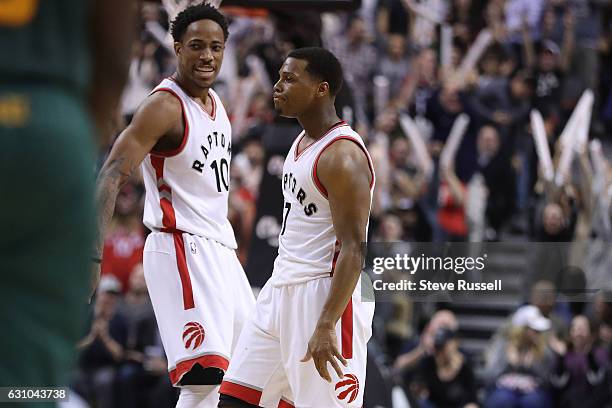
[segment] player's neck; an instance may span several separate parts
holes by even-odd
[[[203,88],[196,85],[192,82],[186,79],[177,71],[173,76],[172,74],[172,79],[190,96],[194,98],[199,98],[205,103],[209,92],[209,88]]]
[[[328,109],[310,114],[304,114],[297,118],[300,124],[311,139],[317,140],[324,136],[329,130],[333,126],[342,120],[337,115],[334,106],[332,106]]]

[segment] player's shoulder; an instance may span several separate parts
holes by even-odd
[[[318,161],[318,167],[328,169],[331,173],[340,172],[353,171],[358,168],[363,164],[367,164],[366,149],[355,135],[342,135],[333,139],[329,144],[322,152]]]
[[[333,139],[324,150],[322,153],[322,156],[326,155],[331,156],[335,156],[338,158],[346,156],[350,157],[356,154],[362,155],[365,150],[365,146],[363,146],[359,139],[358,139],[353,136],[345,135]]]
[[[178,93],[173,90],[169,88],[157,88],[150,94],[145,99],[143,103],[155,106],[159,108],[167,108],[173,110],[181,110],[182,102]]]
[[[138,109],[138,113],[142,116],[152,119],[161,118],[166,118],[175,117],[180,118],[182,114],[182,103],[178,96],[175,93],[167,91],[164,89],[159,89],[150,94],[141,104]]]
[[[130,130],[144,132],[151,135],[151,137],[162,135],[174,128],[178,128],[179,124],[182,120],[182,106],[181,101],[170,92],[153,92],[146,98],[143,101],[138,108],[129,126]]]

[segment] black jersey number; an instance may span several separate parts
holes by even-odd
[[[291,207],[291,203],[285,203],[285,207],[286,211],[285,212],[283,221],[282,226],[281,234],[279,235],[283,235],[285,231],[289,212],[290,212]]]
[[[229,191],[229,166],[227,161],[223,158],[218,163],[214,160],[210,166],[215,172],[216,177],[216,181],[218,192],[222,192],[222,185],[225,191]]]
[[[39,0],[0,0],[0,26],[6,26],[17,27],[25,25],[31,22],[35,15],[39,5]]]

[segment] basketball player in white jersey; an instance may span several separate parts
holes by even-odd
[[[117,192],[137,166],[141,165],[146,191],[144,223],[152,232],[147,238],[144,251],[144,268],[146,280],[169,365],[169,372],[172,384],[182,387],[177,407],[216,407],[219,398],[218,389],[244,321],[254,305],[254,296],[235,253],[236,243],[232,228],[227,218],[230,162],[232,146],[230,123],[220,99],[211,87],[221,67],[225,42],[228,35],[226,19],[215,8],[203,4],[189,7],[177,15],[172,24],[175,51],[178,58],[177,72],[171,77],[163,80],[143,102],[130,124],[117,139],[101,171],[98,184],[100,234],[97,251],[102,254],[103,233],[112,215]]]
[[[366,371],[366,344],[370,336],[374,304],[362,301],[359,280],[362,264],[362,244],[366,239],[374,178],[370,157],[360,136],[336,115],[334,100],[342,84],[342,71],[339,61],[328,51],[321,48],[301,48],[290,53],[280,71],[280,78],[274,88],[274,105],[281,116],[297,118],[304,130],[294,142],[284,163],[282,185],[285,202],[282,227],[279,237],[279,251],[272,276],[259,294],[253,319],[245,325],[228,371],[221,386],[221,399],[219,408],[268,407],[330,408],[335,407],[361,407]]]

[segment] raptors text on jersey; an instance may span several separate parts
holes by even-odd
[[[331,211],[325,188],[317,178],[317,163],[324,150],[339,140],[348,140],[357,144],[363,151],[367,158],[372,177],[371,192],[374,186],[374,174],[371,159],[361,137],[343,121],[331,127],[324,136],[298,151],[299,144],[304,136],[304,131],[295,140],[288,154],[283,167],[282,186],[284,201],[283,220],[279,237],[279,249],[271,279],[274,285],[293,284],[331,275],[341,246],[337,241],[333,225]]]
[[[144,216],[144,224],[150,229],[156,231],[181,231],[212,239],[231,248],[236,248],[234,232],[227,218],[230,181],[230,165],[232,149],[231,126],[225,110],[218,95],[211,89],[209,93],[213,103],[212,115],[207,112],[172,79],[166,78],[152,92],[169,92],[181,102],[185,133],[180,147],[170,152],[150,152],[143,162],[142,167],[146,193]]]

